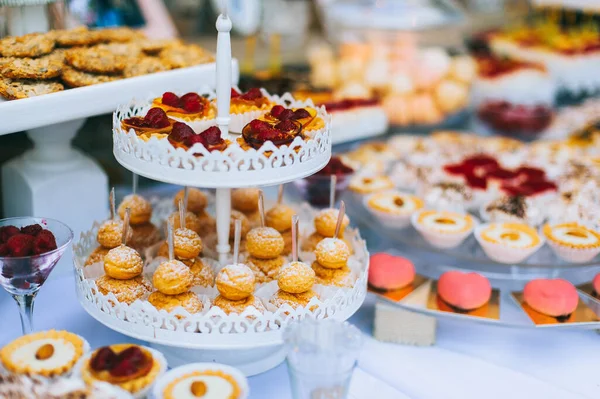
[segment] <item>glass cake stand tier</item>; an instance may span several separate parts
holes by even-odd
[[[486,276],[495,288],[506,289],[513,291],[522,290],[526,282],[536,278],[565,278],[576,285],[591,281],[596,274],[600,272],[600,256],[595,257],[591,262],[578,264],[566,262],[555,256],[551,249],[546,245],[522,263],[508,264],[499,263],[488,258],[472,234],[461,245],[452,249],[439,249],[432,246],[411,226],[400,229],[391,228],[383,225],[364,208],[361,196],[348,194],[343,197],[347,204],[348,213],[353,223],[360,227],[361,232],[367,241],[371,253],[382,252],[394,252],[411,260],[415,265],[419,273],[434,279],[447,270],[459,270],[476,271]]]

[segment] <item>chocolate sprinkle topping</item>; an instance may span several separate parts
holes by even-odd
[[[525,218],[527,209],[526,200],[525,196],[513,196],[503,200],[498,203],[494,203],[487,207],[487,211],[490,212],[494,210],[498,210],[505,213],[516,216],[521,219]]]

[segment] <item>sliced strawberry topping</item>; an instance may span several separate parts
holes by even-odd
[[[240,96],[240,93],[233,88],[231,88],[231,98],[236,98]]]
[[[286,108],[280,105],[276,105],[271,109],[270,113],[272,116],[278,119],[280,115],[285,109]]]
[[[294,111],[293,111],[290,109],[283,109],[285,110],[281,111],[278,117],[278,118],[280,121],[284,121],[290,119],[294,117]]]
[[[169,126],[170,124],[169,120],[165,111],[160,108],[151,108],[147,113],[144,119],[147,123],[147,127],[158,128],[163,128]]]
[[[450,165],[445,165],[443,168],[446,173],[453,175],[463,175],[471,171],[467,169],[466,169],[464,165],[462,164],[448,164]]]
[[[165,92],[162,97],[162,104],[170,106],[179,108],[180,106],[180,98],[175,93],[171,92]]]
[[[202,111],[204,107],[203,101],[201,96],[196,93],[188,93],[181,97],[181,103],[182,107],[186,112],[193,113],[198,113]]]
[[[208,144],[204,136],[203,136],[199,134],[192,134],[192,135],[188,137],[184,144],[189,147],[192,147],[194,144],[199,143],[206,147],[208,146]]]
[[[220,129],[216,126],[212,126],[207,129],[203,132],[201,134],[206,140],[208,144],[213,145],[219,144],[224,141],[221,137],[221,133]]]
[[[173,125],[173,129],[169,135],[169,139],[177,143],[184,143],[189,140],[192,135],[195,135],[193,129],[186,124],[181,122],[177,122]]]
[[[272,126],[268,123],[267,122],[256,119],[250,122],[250,128],[255,132],[259,133],[259,132],[268,130],[272,129]]]
[[[293,119],[303,119],[311,117],[311,115],[306,109],[302,108],[295,111],[294,112]]]
[[[298,125],[293,121],[288,119],[281,122],[275,125],[275,129],[276,129],[282,132],[290,134],[294,133],[294,131],[298,129]]]
[[[109,347],[102,347],[95,353],[90,362],[90,365],[93,370],[98,372],[111,369],[113,365],[117,359],[117,356],[113,350]]]
[[[532,181],[534,182],[529,182],[525,184],[525,187],[527,187],[531,193],[533,195],[542,193],[548,191],[556,191],[557,189],[557,185],[552,182],[548,181]]]
[[[116,377],[125,377],[133,375],[139,372],[140,369],[144,368],[147,364],[148,360],[140,348],[133,346],[118,354],[113,367],[109,370],[110,374]]]
[[[263,95],[259,88],[252,88],[239,97],[243,99],[251,101],[263,97]]]

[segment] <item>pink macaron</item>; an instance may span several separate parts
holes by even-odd
[[[600,296],[600,273],[594,277],[594,278],[592,282],[594,293],[596,296]]]
[[[405,258],[397,256],[393,256],[385,253],[379,253],[371,256],[368,276],[369,284],[374,288],[380,290],[387,291],[399,289],[407,286],[412,283],[415,277],[415,268],[411,261]]]
[[[438,294],[443,301],[456,308],[467,311],[479,308],[484,305],[490,300],[492,289],[490,282],[487,278],[477,273],[465,273],[458,271],[449,271],[442,274],[438,281],[437,288]]]
[[[549,316],[556,317],[567,316],[574,312],[577,307],[579,300],[579,296],[576,289],[573,284],[566,280],[562,279],[538,279],[530,281],[526,284],[523,292],[524,301],[533,309]]]

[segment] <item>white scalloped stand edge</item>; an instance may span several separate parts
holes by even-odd
[[[130,117],[144,115],[151,106],[152,99],[141,101],[133,100],[128,104],[118,107],[113,116],[113,148],[114,156],[121,165],[135,173],[154,180],[187,186],[199,187],[222,188],[275,185],[299,179],[313,174],[325,167],[331,156],[331,117],[326,112],[324,107],[315,107],[313,101],[297,101],[288,92],[282,96],[269,96],[275,103],[294,108],[311,107],[317,109],[317,115],[325,121],[325,128],[311,133],[311,138],[305,140],[297,136],[291,144],[278,147],[269,141],[259,149],[244,150],[235,141],[235,136],[230,135],[231,145],[223,152],[208,152],[200,143],[187,150],[173,147],[166,139],[160,140],[154,137],[147,141],[140,139],[133,130],[126,131],[121,128],[121,121]],[[205,91],[201,93],[213,98],[214,92]]]
[[[114,330],[132,337],[153,343],[183,348],[202,349],[219,349],[250,348],[282,344],[282,330],[290,321],[310,317],[318,319],[331,318],[344,321],[357,311],[366,297],[368,266],[368,254],[365,243],[356,229],[347,232],[356,250],[356,257],[363,266],[352,289],[339,289],[330,297],[324,300],[313,299],[306,308],[294,310],[287,306],[281,307],[275,312],[260,313],[253,308],[248,309],[240,315],[235,314],[227,315],[216,306],[201,314],[191,315],[182,309],[170,314],[162,310],[158,310],[145,301],[138,301],[130,305],[118,302],[113,294],[104,295],[99,292],[94,281],[84,278],[83,267],[86,258],[97,245],[96,238],[98,223],[94,223],[92,230],[83,233],[78,243],[74,245],[74,261],[78,299],[88,313],[102,323]],[[179,320],[176,315],[184,316]]]

